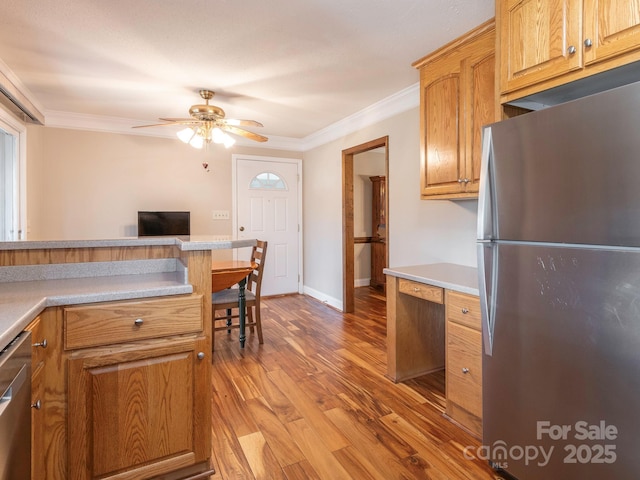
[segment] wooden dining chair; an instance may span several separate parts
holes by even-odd
[[[264,265],[267,249],[267,241],[258,241],[252,250],[251,261],[258,266],[248,275],[245,292],[245,327],[249,327],[251,332],[257,331],[259,343],[263,345],[263,337],[260,312],[260,295]],[[229,334],[232,328],[239,328],[239,293],[237,288],[230,288],[212,293],[212,309],[213,333],[215,337],[215,331],[226,330]],[[218,312],[224,312],[221,316]],[[241,346],[245,341],[241,340]]]

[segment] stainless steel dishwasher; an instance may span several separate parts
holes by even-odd
[[[30,332],[23,332],[10,343],[5,349],[0,352],[0,414],[0,480],[29,480],[31,475],[31,351]]]

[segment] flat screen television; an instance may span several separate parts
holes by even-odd
[[[190,235],[190,211],[138,211],[138,236],[186,236]]]

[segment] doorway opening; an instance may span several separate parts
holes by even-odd
[[[386,236],[388,240],[389,224],[389,216],[388,201],[389,197],[388,184],[389,172],[388,147],[389,137],[385,136],[342,151],[342,175],[343,197],[343,312],[352,313],[355,309],[355,260],[354,249],[355,245],[354,222],[354,156],[377,149],[383,149],[384,159],[384,174],[387,180],[384,210],[386,214]],[[388,267],[388,257],[389,243],[387,239],[384,244],[384,267]]]

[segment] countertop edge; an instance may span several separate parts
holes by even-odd
[[[383,271],[384,274],[417,282],[431,285],[467,294],[478,296],[479,294],[477,268],[473,267],[450,263],[437,263],[435,264],[428,264],[385,268]]]
[[[0,242],[0,251],[13,250],[55,249],[76,248],[97,248],[120,247],[151,246],[177,246],[181,251],[210,250],[250,247],[256,244],[256,239],[233,239],[227,236],[201,236],[179,237],[170,236],[162,237],[150,237],[129,237],[109,239],[66,240],[28,241],[11,241]]]

